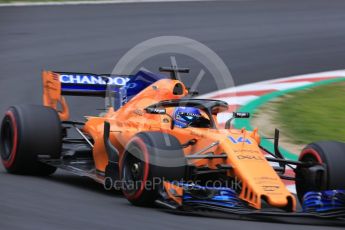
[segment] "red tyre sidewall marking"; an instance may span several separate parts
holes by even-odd
[[[131,195],[124,192],[124,194],[128,200],[135,200],[139,198],[142,194],[145,188],[149,173],[149,156],[147,148],[143,140],[138,137],[136,137],[127,145],[126,150],[129,145],[129,144],[134,143],[138,145],[138,146],[142,151],[144,159],[144,173],[142,182],[139,190],[134,193],[136,194]],[[124,161],[124,155],[126,154],[123,154],[121,162],[121,167],[120,165],[121,171],[121,175],[122,173],[122,169]],[[122,179],[122,174],[121,177]]]
[[[13,131],[13,143],[12,150],[8,159],[6,160],[2,159],[3,164],[7,169],[11,167],[13,164],[15,160],[17,152],[18,137],[18,133],[16,120],[14,115],[12,111],[7,111],[6,113],[6,117],[7,116],[10,118]]]
[[[311,155],[315,157],[317,159],[318,163],[322,164],[323,162],[323,161],[320,156],[318,152],[315,150],[311,148],[306,148],[308,149],[304,149],[301,154],[299,158],[299,159],[303,159],[303,157],[307,155]]]

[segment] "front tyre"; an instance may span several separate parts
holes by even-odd
[[[185,179],[186,167],[186,160],[181,146],[179,142],[174,136],[158,132],[144,132],[136,135],[128,144],[120,160],[120,176],[122,183],[122,190],[127,199],[134,205],[143,206],[148,206],[152,205],[159,195],[159,190],[163,180],[172,181],[179,181]]]
[[[308,145],[303,149],[301,155],[300,153],[299,161],[304,162],[310,162],[312,166],[308,167],[304,167],[300,166],[296,168],[296,187],[298,198],[302,202],[304,194],[310,191],[317,191],[328,190],[345,189],[345,143],[333,141],[323,141],[321,142],[316,142]]]
[[[0,140],[0,153],[2,162],[5,168],[9,173],[20,174],[26,174],[46,176],[55,172],[57,168],[39,162],[37,158],[38,155],[46,155],[52,158],[57,158],[60,156],[62,143],[61,124],[57,112],[49,107],[34,105],[21,105],[17,106],[13,106],[8,109],[1,123]]]

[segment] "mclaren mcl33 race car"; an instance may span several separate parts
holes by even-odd
[[[42,72],[43,88],[43,105],[16,105],[9,108],[2,119],[0,145],[2,163],[9,173],[45,176],[53,174],[57,168],[66,170],[81,176],[89,177],[105,186],[121,190],[130,203],[140,206],[160,206],[178,213],[207,215],[216,213],[243,219],[289,219],[299,223],[306,221],[314,224],[320,221],[345,224],[345,143],[331,141],[316,142],[306,146],[296,161],[285,159],[279,150],[279,130],[275,131],[274,142],[275,150],[271,152],[260,145],[261,138],[257,129],[252,131],[232,128],[232,119],[246,119],[251,115],[245,112],[235,112],[224,125],[217,122],[217,114],[228,111],[228,104],[224,101],[205,99],[196,99],[192,96],[198,92],[192,92],[177,77],[179,73],[188,73],[190,70],[174,67],[162,67],[159,74],[143,71],[131,76],[46,71]],[[85,121],[74,121],[69,119],[70,115],[65,96],[91,96],[106,97],[109,102],[105,112],[98,116],[85,116]],[[282,180],[295,180],[297,194],[290,193]],[[286,174],[287,167],[294,171],[294,176]]]

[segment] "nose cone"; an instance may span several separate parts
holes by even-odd
[[[237,135],[232,134],[227,142],[223,142],[222,144],[228,156],[227,161],[228,164],[233,166],[235,175],[239,177],[242,182],[242,191],[239,197],[247,202],[255,208],[260,209],[262,208],[262,199],[266,201],[271,207],[283,208],[290,211],[295,210],[295,199],[287,189],[285,185],[282,181],[279,176],[266,159],[260,148],[259,148],[254,140],[249,137],[243,137],[243,135]]]

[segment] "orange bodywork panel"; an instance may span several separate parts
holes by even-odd
[[[173,87],[180,82],[175,80],[164,79],[155,83],[151,86],[145,89],[133,98],[126,104],[115,112],[112,108],[104,117],[88,117],[88,120],[85,125],[83,130],[88,133],[94,139],[94,157],[96,169],[104,172],[108,162],[108,157],[105,151],[103,140],[103,129],[104,121],[107,120],[111,125],[111,132],[110,139],[115,147],[121,152],[129,141],[139,132],[161,130],[162,127],[166,126],[166,130],[171,125],[167,123],[162,125],[162,120],[166,115],[162,116],[153,114],[147,114],[144,110],[146,107],[162,100],[162,98],[177,99],[185,96],[189,93],[185,88],[182,95],[173,95]]]
[[[176,202],[177,204],[182,205],[183,188],[179,186],[173,184],[169,182],[164,181],[163,184],[165,192],[166,191],[169,198],[170,199]]]
[[[242,183],[242,189],[240,194],[240,198],[246,201],[255,208],[260,209],[262,200],[264,200],[274,207],[285,208],[292,211],[296,209],[296,201],[294,196],[289,192],[280,178],[267,160],[259,147],[260,139],[257,128],[251,132],[244,129],[240,130],[231,129],[229,130],[218,127],[214,128],[197,128],[189,127],[184,129],[176,127],[171,130],[171,123],[173,108],[166,108],[168,114],[149,114],[144,109],[149,106],[165,100],[181,99],[188,95],[188,91],[182,82],[177,80],[163,79],[155,82],[140,92],[124,105],[115,112],[111,107],[103,117],[87,117],[87,121],[82,130],[90,136],[91,136],[94,142],[93,155],[95,166],[98,171],[104,172],[108,162],[108,157],[105,149],[103,137],[104,121],[109,122],[111,127],[110,134],[110,140],[120,153],[120,159],[126,146],[134,136],[140,132],[151,131],[157,131],[167,133],[176,137],[182,144],[192,139],[196,139],[197,143],[183,149],[185,156],[190,155],[208,147],[213,143],[217,143],[209,150],[216,154],[226,154],[228,158],[204,159],[198,159],[188,160],[188,164],[198,167],[206,166],[211,169],[216,169],[221,164],[230,165],[231,167],[226,174],[239,179]],[[61,97],[61,89],[55,75],[51,72],[43,72],[44,93],[43,97],[45,105],[55,109],[60,102],[63,108],[59,113],[61,120],[66,120],[69,115],[68,108],[63,97]],[[174,90],[177,85],[183,86],[181,93],[175,93]],[[171,187],[171,184],[164,184],[164,186]],[[175,191],[182,192],[174,187]]]

